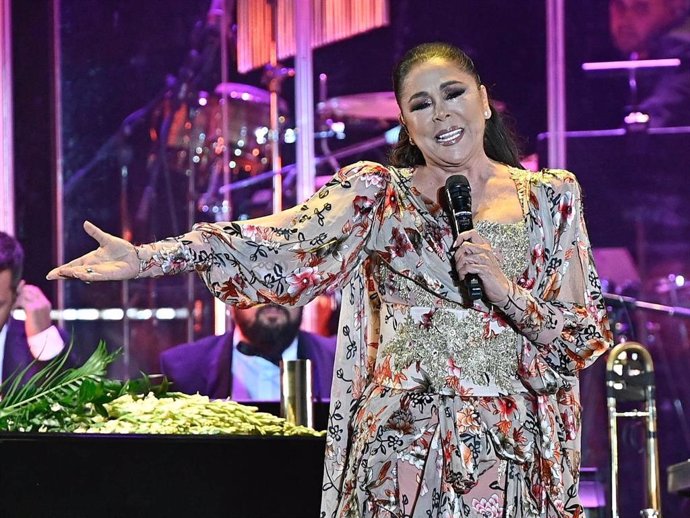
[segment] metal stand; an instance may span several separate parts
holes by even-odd
[[[289,75],[294,75],[294,71],[284,72],[278,69],[278,51],[277,47],[278,25],[278,9],[276,0],[266,0],[271,9],[271,25],[269,49],[270,60],[265,69],[264,80],[270,93],[269,116],[269,140],[271,151],[271,160],[273,175],[273,213],[282,210],[282,176],[281,172],[282,166],[282,159],[280,153],[279,95],[281,88],[282,79]]]
[[[640,73],[656,72],[661,69],[677,67],[681,64],[680,59],[675,58],[646,60],[639,60],[637,53],[632,53],[629,61],[594,62],[584,63],[581,69],[588,72],[611,74],[615,75],[625,73],[627,76],[629,91],[629,112],[624,118],[625,128],[630,131],[635,131],[646,130],[649,124],[649,115],[640,111],[639,106],[638,89],[637,80]]]
[[[3,72],[0,76],[0,229],[14,236],[15,231],[14,208],[14,178],[13,145],[12,74],[11,37],[11,2],[7,0],[0,0],[0,68]]]
[[[227,44],[227,30],[230,25],[230,13],[234,5],[234,0],[212,0],[209,12],[220,18],[220,32],[221,38],[220,53],[221,81],[224,85],[228,81],[229,59]],[[231,183],[229,142],[227,140],[229,133],[229,105],[227,92],[223,89],[220,102],[221,112],[221,128],[223,139],[222,177],[224,185]],[[218,299],[214,297],[214,334],[223,335],[229,327],[229,315],[225,304]],[[232,203],[231,196],[228,192],[223,194],[223,198],[220,211],[216,213],[216,221],[230,221],[232,213]]]

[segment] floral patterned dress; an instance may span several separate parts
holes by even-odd
[[[606,313],[582,216],[580,190],[572,173],[551,169],[537,173],[510,169],[524,212],[524,221],[506,225],[485,221],[474,223],[499,254],[505,274],[514,280],[512,297],[498,308],[479,301],[468,308],[452,278],[452,231],[441,209],[411,188],[414,171],[361,162],[343,169],[307,202],[279,214],[245,222],[201,224],[184,236],[153,244],[147,267],[169,273],[196,268],[214,295],[240,307],[271,301],[283,304],[303,304],[324,292],[342,287],[343,294],[328,428],[321,517],[577,517],[583,514],[578,498],[580,415],[577,373],[612,344]]]

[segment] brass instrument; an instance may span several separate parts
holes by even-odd
[[[618,503],[618,434],[617,421],[619,417],[644,419],[646,426],[646,483],[647,487],[646,508],[640,511],[641,518],[661,518],[661,511],[655,395],[654,370],[651,355],[642,344],[635,342],[624,342],[613,348],[609,354],[606,367],[607,397],[611,451],[611,506],[613,518],[619,518]],[[637,409],[619,412],[616,404],[620,402],[644,403],[644,409]]]

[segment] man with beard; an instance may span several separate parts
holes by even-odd
[[[246,309],[231,308],[234,325],[225,335],[206,337],[195,342],[175,346],[163,352],[160,359],[162,371],[172,383],[173,390],[190,394],[198,393],[214,398],[231,398],[237,401],[280,401],[280,360],[310,359],[313,371],[313,393],[315,400],[320,401],[329,399],[335,351],[335,338],[326,338],[300,330],[302,307],[285,307],[274,304],[265,304]]]

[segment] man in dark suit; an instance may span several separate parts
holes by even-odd
[[[22,279],[24,252],[18,241],[4,232],[0,232],[0,382],[7,380],[13,373],[18,372],[31,365],[23,379],[27,379],[41,368],[45,363],[60,354],[65,349],[65,338],[52,323],[50,315],[51,304],[39,288],[25,283]],[[25,313],[25,322],[12,318],[11,313],[14,308],[22,308]]]
[[[320,401],[329,399],[335,352],[335,338],[326,338],[300,330],[302,308],[266,304],[246,309],[231,308],[234,325],[225,335],[206,337],[195,342],[172,347],[161,354],[161,370],[173,383],[172,390],[191,394],[198,393],[214,398],[231,398],[238,401],[276,401],[280,399],[280,360],[310,359],[313,371],[313,397]]]

